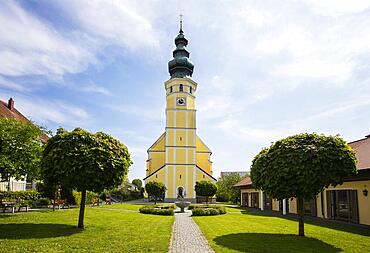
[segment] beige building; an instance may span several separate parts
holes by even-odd
[[[370,184],[370,134],[364,138],[348,144],[355,150],[358,161],[358,174],[350,177],[346,178],[343,184],[335,187],[326,188],[323,192],[317,195],[314,199],[305,201],[305,215],[360,224],[370,225],[370,198],[369,194]],[[266,194],[259,190],[253,188],[251,178],[247,177],[234,186],[241,189],[241,205],[247,207],[258,208],[262,210],[267,210],[278,211],[283,214],[292,213],[297,214],[297,208],[296,199],[292,199],[278,200],[269,198]]]

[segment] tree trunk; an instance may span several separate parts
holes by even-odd
[[[83,229],[84,227],[84,216],[85,206],[86,194],[86,190],[83,190],[81,196],[80,210],[79,215],[78,228],[79,228]]]
[[[297,209],[299,224],[299,236],[305,236],[304,231],[304,199],[300,197],[298,198],[297,199]]]

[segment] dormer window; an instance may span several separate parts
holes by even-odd
[[[183,92],[183,84],[180,84],[179,89],[180,92]]]

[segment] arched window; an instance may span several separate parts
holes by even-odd
[[[183,84],[180,84],[179,91],[182,92],[183,90]]]
[[[192,95],[192,87],[190,87],[190,92]]]
[[[170,87],[170,93],[174,92],[173,91],[173,87],[171,85]]]

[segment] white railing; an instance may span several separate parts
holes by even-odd
[[[18,191],[31,190],[32,188],[32,183],[20,182],[14,181],[10,181],[12,182],[0,182],[0,191],[9,191],[7,190],[14,191]]]

